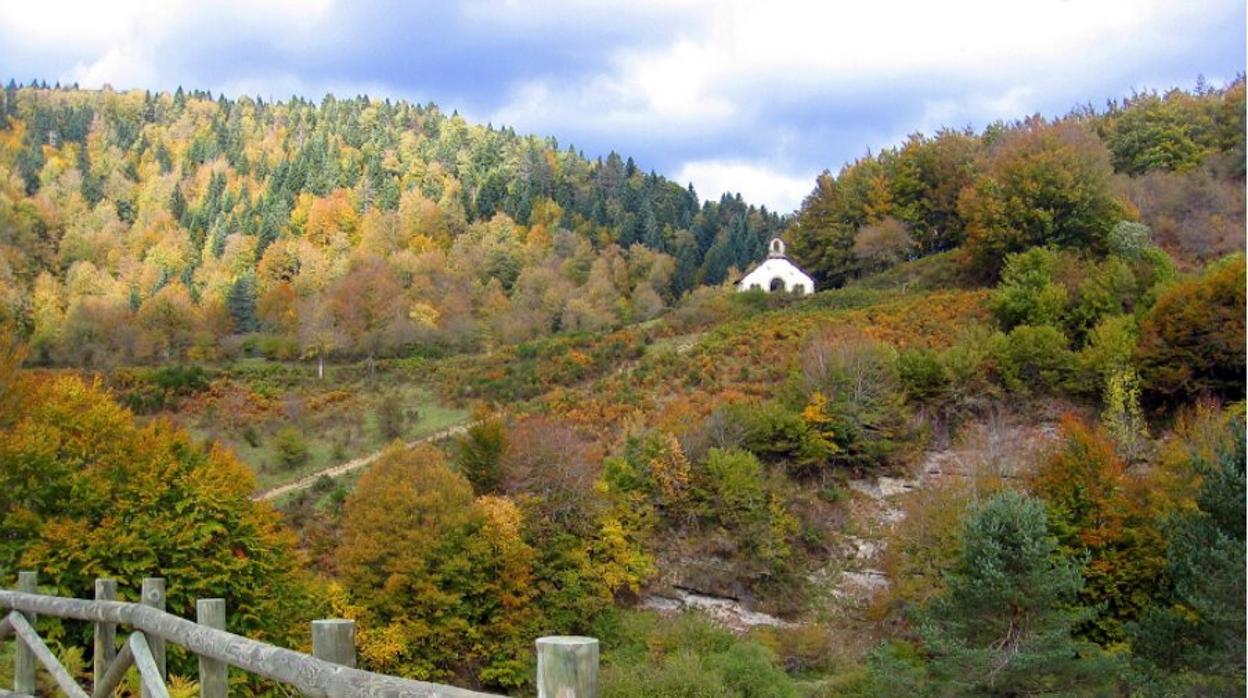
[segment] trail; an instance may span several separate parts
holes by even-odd
[[[255,501],[273,500],[287,494],[309,488],[322,476],[337,477],[365,467],[378,458],[385,448],[337,465],[330,466],[302,477],[292,482],[263,491],[251,497]],[[466,432],[470,424],[458,424],[406,443],[409,448],[421,443],[437,441]]]

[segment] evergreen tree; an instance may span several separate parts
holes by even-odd
[[[1168,677],[1174,691],[1185,685],[1187,695],[1243,695],[1245,690],[1245,533],[1245,433],[1240,416],[1225,416],[1215,450],[1209,455],[1194,447],[1190,467],[1202,478],[1195,509],[1186,511],[1170,522],[1168,563],[1166,568],[1168,603],[1155,606],[1132,630],[1135,652],[1145,662],[1147,672]]]
[[[1114,679],[1114,664],[1093,645],[1076,641],[1071,632],[1088,614],[1070,609],[1083,583],[1076,562],[1058,555],[1056,542],[1050,534],[1043,503],[1016,492],[1006,490],[971,511],[963,528],[961,553],[945,581],[946,589],[927,612],[920,633],[932,656],[931,673],[954,694],[1031,695],[1046,693],[1085,693],[1106,685]]]
[[[244,275],[236,279],[229,291],[227,298],[227,306],[231,317],[234,321],[236,331],[240,333],[249,333],[258,330],[259,324],[256,313],[256,293],[255,278],[251,275]]]

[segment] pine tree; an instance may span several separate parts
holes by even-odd
[[[1071,632],[1088,613],[1070,609],[1083,583],[1076,562],[1057,555],[1057,545],[1050,533],[1043,503],[1016,492],[1006,490],[971,511],[963,529],[961,554],[946,579],[946,591],[927,612],[920,633],[932,656],[931,672],[955,694],[1033,695],[1047,693],[1091,691],[1113,680],[1113,664],[1092,645],[1076,641]]]
[[[230,288],[227,298],[227,307],[234,322],[236,331],[240,333],[248,333],[256,331],[259,327],[256,312],[256,290],[254,277],[250,275],[239,276]]]

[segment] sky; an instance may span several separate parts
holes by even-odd
[[[660,0],[369,2],[362,0],[0,0],[0,77],[122,89],[206,89],[232,97],[246,94],[271,99],[358,95],[436,103],[445,111],[570,143],[592,158],[616,151],[713,199],[728,190],[784,214],[798,208],[818,173],[902,142],[911,133],[985,125],[1037,113],[1053,116],[1142,90],[1192,86],[1202,74],[1210,85],[1223,84],[1245,70],[1245,2],[1241,0],[917,0],[790,1]]]

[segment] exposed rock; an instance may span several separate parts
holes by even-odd
[[[743,633],[754,627],[765,626],[788,628],[798,625],[770,615],[749,610],[737,601],[729,598],[711,596],[683,589],[675,588],[667,595],[655,594],[645,597],[639,605],[641,608],[661,612],[674,612],[689,609],[696,609],[713,618],[733,632]]]

